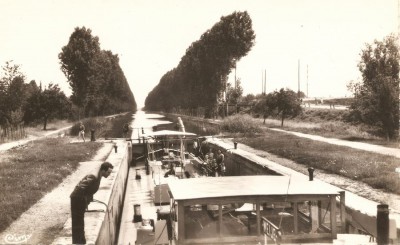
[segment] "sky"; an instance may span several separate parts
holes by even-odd
[[[247,11],[251,18],[256,36],[255,44],[249,53],[237,62],[236,77],[240,79],[245,94],[258,94],[262,92],[262,73],[266,72],[266,93],[282,88],[287,88],[297,91],[300,80],[300,90],[310,97],[339,97],[352,96],[345,85],[352,80],[362,80],[357,65],[360,60],[360,54],[366,43],[372,43],[375,39],[381,41],[389,34],[398,32],[399,6],[398,0],[159,0],[0,0],[0,66],[4,66],[6,61],[13,60],[13,64],[19,64],[28,81],[34,80],[45,85],[51,83],[58,84],[68,96],[72,93],[66,78],[61,71],[58,56],[62,47],[68,44],[69,38],[76,27],[85,27],[92,30],[92,35],[99,37],[101,49],[111,51],[119,56],[121,65],[139,107],[143,106],[147,94],[157,85],[164,74],[177,66],[189,46],[223,17],[236,11]],[[233,84],[235,71],[231,71],[228,81]]]

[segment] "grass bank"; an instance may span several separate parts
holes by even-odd
[[[312,140],[302,138],[284,133],[266,130],[262,137],[239,137],[235,138],[236,141],[260,150],[266,151],[281,157],[289,159],[306,166],[324,170],[328,172],[348,177],[348,178],[366,183],[375,188],[385,190],[394,193],[400,194],[400,181],[398,175],[395,170],[398,165],[399,160],[394,157],[358,150],[343,146],[339,146]]]
[[[82,144],[70,144],[68,138],[46,138],[48,139],[38,140],[18,148],[10,149],[7,153],[2,155],[0,163],[0,186],[2,193],[0,200],[0,210],[2,210],[0,217],[0,232],[5,229],[24,212],[27,210],[47,193],[60,184],[66,176],[70,174],[75,170],[80,162],[90,160],[101,146],[101,143],[93,142]]]
[[[386,140],[382,135],[381,129],[363,124],[354,124],[347,122],[348,112],[347,110],[319,109],[305,108],[302,114],[292,119],[286,119],[283,128],[280,127],[281,123],[279,118],[267,118],[265,122],[265,126],[270,127],[274,127],[292,131],[334,138],[351,141],[356,141],[380,145],[387,147],[398,148],[399,144],[399,139],[390,141]],[[259,122],[263,122],[263,119],[259,118]]]

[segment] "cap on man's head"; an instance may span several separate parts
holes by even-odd
[[[100,169],[101,170],[105,170],[106,172],[109,168],[113,169],[113,165],[110,163],[106,161],[107,162],[102,163]]]

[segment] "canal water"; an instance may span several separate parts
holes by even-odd
[[[153,201],[153,190],[154,184],[152,181],[151,175],[147,175],[144,166],[134,164],[130,167],[129,171],[122,213],[118,237],[118,244],[135,244],[137,237],[137,223],[132,222],[135,212],[135,205],[140,205],[141,214],[144,217],[150,217],[154,220],[156,220],[156,213],[152,212],[154,204]],[[131,124],[132,132],[131,138],[133,139],[131,143],[139,143],[139,139],[141,139],[143,135],[154,131],[154,127],[161,128],[172,128],[174,124],[166,119],[163,115],[157,114],[147,113],[144,111],[137,111],[133,116],[133,120]],[[141,175],[141,179],[137,179],[137,174]],[[155,237],[148,237],[150,242]]]
[[[132,132],[131,138],[133,139],[133,143],[138,143],[138,139],[142,137],[145,133],[153,132],[155,127],[162,125],[168,125],[172,124],[172,122],[167,120],[163,115],[158,114],[146,113],[145,111],[139,110],[133,116],[133,120],[131,124]]]

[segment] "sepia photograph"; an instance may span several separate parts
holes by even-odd
[[[59,245],[63,244],[130,245],[228,244],[249,245],[285,244],[336,245],[400,245],[400,88],[400,0],[95,0],[0,0],[0,207],[0,244]]]

